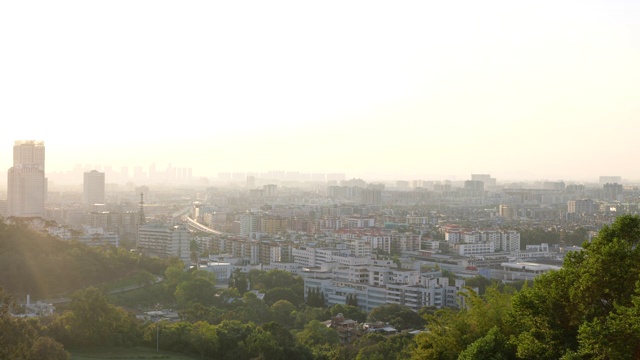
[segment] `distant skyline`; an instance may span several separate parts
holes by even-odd
[[[405,2],[332,1],[317,3],[287,1],[235,3],[221,2],[116,1],[108,2],[65,1],[5,2],[0,4],[0,120],[0,174],[11,166],[14,140],[43,140],[46,147],[46,173],[67,172],[78,164],[111,165],[116,171],[122,166],[191,167],[195,177],[214,177],[220,172],[264,172],[272,170],[311,172],[339,172],[367,179],[468,179],[472,173],[488,173],[500,180],[535,180],[596,181],[600,175],[618,175],[627,180],[640,180],[640,169],[634,161],[640,150],[640,21],[640,3],[632,1],[520,1]]]

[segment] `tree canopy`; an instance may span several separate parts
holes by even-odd
[[[111,246],[93,247],[74,241],[66,241],[29,229],[26,225],[19,223],[8,225],[0,222],[0,274],[0,286],[13,295],[22,297],[28,294],[33,298],[46,298],[73,291],[86,287],[118,279],[139,271],[147,271],[154,274],[161,274],[167,265],[166,261],[132,253],[124,249]]]
[[[640,228],[640,220],[638,216],[625,215],[617,218],[613,224],[604,227],[590,243],[585,243],[583,251],[568,254],[561,269],[541,276],[535,279],[533,287],[524,289],[513,298],[513,322],[520,332],[516,337],[518,356],[525,357],[534,355],[543,359],[557,359],[565,356],[586,356],[597,348],[601,355],[624,348],[629,350],[626,355],[616,359],[633,359],[640,351],[640,341],[629,348],[628,339],[638,338],[632,327],[620,327],[622,314],[630,315],[627,319],[632,319],[637,307],[638,282],[640,278]],[[599,355],[593,358],[614,358]],[[613,338],[612,333],[620,335]]]
[[[234,273],[234,286],[223,290],[215,288],[215,279],[212,274],[196,270],[186,270],[181,262],[174,262],[164,270],[165,282],[144,290],[165,299],[180,310],[181,321],[144,322],[135,318],[131,312],[112,304],[99,288],[87,287],[74,293],[66,312],[45,318],[25,320],[11,315],[14,302],[9,294],[0,289],[0,358],[21,359],[51,358],[64,360],[69,356],[64,347],[155,345],[157,340],[161,349],[193,354],[210,359],[453,359],[586,359],[640,359],[640,218],[636,216],[620,216],[611,225],[605,226],[591,242],[583,245],[584,250],[567,254],[562,268],[539,276],[530,284],[514,287],[477,278],[470,280],[486,288],[482,294],[464,290],[465,306],[460,309],[442,308],[424,308],[417,313],[402,305],[390,304],[378,307],[366,314],[356,307],[357,298],[351,296],[346,303],[327,308],[324,295],[319,289],[309,288],[304,302],[301,278],[279,271],[252,270],[249,274]],[[51,252],[72,257],[90,254],[100,261],[86,263],[89,275],[79,282],[98,279],[100,263],[112,255],[123,267],[135,260],[112,249],[94,251],[82,246],[57,242],[37,234],[21,235],[22,229],[0,224],[0,234],[15,239],[6,241],[0,236],[0,255],[20,252],[7,245],[23,236],[36,237],[17,247],[25,256],[39,248],[29,241],[44,241],[43,246]],[[361,334],[351,343],[341,343],[339,333],[322,322],[339,313],[353,320],[388,323],[400,330],[425,330],[416,335],[406,332],[397,335]],[[264,301],[248,290],[249,287],[267,292]],[[32,271],[27,279],[38,279],[43,269]],[[77,265],[85,260],[74,260]]]

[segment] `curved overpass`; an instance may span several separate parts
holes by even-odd
[[[196,221],[185,215],[182,220],[186,221],[189,227],[197,231],[199,231],[211,234],[219,235],[223,235],[224,233],[220,231],[210,228],[204,225],[199,223]]]

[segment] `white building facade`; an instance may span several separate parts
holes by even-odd
[[[381,260],[352,258],[351,264],[345,264],[346,260],[336,263],[333,268],[325,267],[319,270],[313,269],[307,269],[300,274],[304,277],[305,295],[313,288],[323,292],[328,306],[339,304],[345,304],[348,296],[353,296],[357,297],[358,306],[365,311],[370,311],[379,306],[387,304],[397,304],[407,306],[416,312],[424,306],[447,307],[453,307],[464,306],[464,298],[460,293],[466,291],[464,280],[455,280],[452,284],[447,277],[441,277],[439,272],[423,273],[419,270],[398,269],[394,263],[388,260]]]
[[[47,193],[47,180],[45,176],[45,150],[44,143],[37,141],[28,140],[24,141],[15,141],[13,149],[13,165],[8,171],[7,176],[7,215],[19,217],[45,217],[45,209],[44,205]]]
[[[151,256],[166,257],[178,257],[186,263],[190,263],[190,246],[191,236],[185,225],[177,225],[172,227],[168,227],[155,225],[143,225],[138,228],[138,241],[137,246],[139,251]]]

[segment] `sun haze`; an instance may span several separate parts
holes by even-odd
[[[476,171],[502,177],[593,179],[602,174],[618,174],[631,179],[640,179],[640,171],[627,160],[640,151],[636,137],[640,128],[640,4],[633,2],[588,1],[495,1],[427,2],[329,1],[314,3],[294,1],[246,2],[108,1],[41,1],[0,3],[0,117],[4,126],[0,134],[0,171],[10,168],[13,141],[24,139],[43,140],[47,150],[47,171],[67,171],[77,164],[127,165],[174,164],[193,168],[196,175],[206,176],[225,171],[264,171],[276,169],[311,172],[344,172],[348,175],[391,178],[464,177]]]

